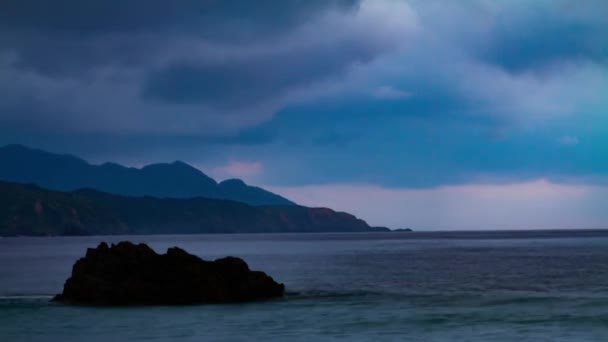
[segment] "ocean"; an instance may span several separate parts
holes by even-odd
[[[0,238],[0,341],[259,341],[263,340],[292,341],[608,341],[608,231],[524,231],[520,232],[423,232],[401,233],[209,235],[175,236]],[[287,286],[288,295],[283,299],[246,304],[158,307],[108,308],[69,306],[49,302],[52,295],[60,292],[74,262],[101,241],[116,242],[122,240],[149,243],[158,253],[177,245],[208,260],[232,254],[244,258],[252,268],[264,271]]]

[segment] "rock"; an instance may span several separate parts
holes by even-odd
[[[146,244],[136,245],[130,242],[122,242],[109,246],[104,241],[96,248],[89,248],[85,257],[78,260],[73,267],[71,277],[65,282],[63,293],[56,296],[53,300],[64,303],[92,305],[176,305],[214,303],[228,303],[245,302],[280,297],[284,295],[284,285],[276,282],[269,276],[262,272],[250,270],[246,262],[237,257],[228,257],[212,261],[206,261],[179,248],[175,247],[168,249],[166,254],[158,254]]]

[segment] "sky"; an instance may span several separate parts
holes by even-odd
[[[288,0],[228,1],[210,0],[103,0],[9,0],[0,2],[0,144],[18,143],[55,152],[72,153],[96,163],[112,161],[135,166],[161,161],[184,160],[217,179],[237,177],[272,190],[304,205],[325,206],[353,213],[374,225],[420,229],[501,229],[608,228],[608,132],[608,3],[604,0]]]

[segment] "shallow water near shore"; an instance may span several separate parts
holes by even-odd
[[[312,340],[515,341],[608,341],[608,231],[560,231],[554,232],[494,232],[232,235],[19,238],[0,238],[0,341],[116,341],[139,340],[167,341]],[[231,254],[244,258],[252,269],[263,270],[285,285],[289,292],[285,299],[245,304],[168,307],[106,308],[68,306],[48,302],[52,295],[60,292],[73,264],[86,250],[102,241],[116,242],[125,239],[137,242],[147,242],[160,253],[175,245],[209,260]]]

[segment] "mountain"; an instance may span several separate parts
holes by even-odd
[[[0,148],[0,180],[9,182],[32,183],[50,189],[62,191],[72,191],[83,188],[92,188],[100,191],[130,196],[147,196],[181,198],[202,197],[240,201],[252,205],[294,205],[294,203],[280,196],[260,188],[247,185],[241,180],[229,180],[219,183],[199,170],[183,162],[152,164],[139,169],[126,167],[112,163],[93,165],[75,156],[55,154],[19,145],[8,145]]]
[[[112,235],[133,234],[184,234],[207,233],[250,233],[273,232],[353,232],[378,231],[353,215],[324,208],[310,208],[296,205],[288,206],[253,206],[234,201],[203,198],[177,199],[172,198],[134,197],[110,194],[88,189],[71,192],[63,192],[44,189],[34,185],[4,182],[0,182],[0,236]]]

